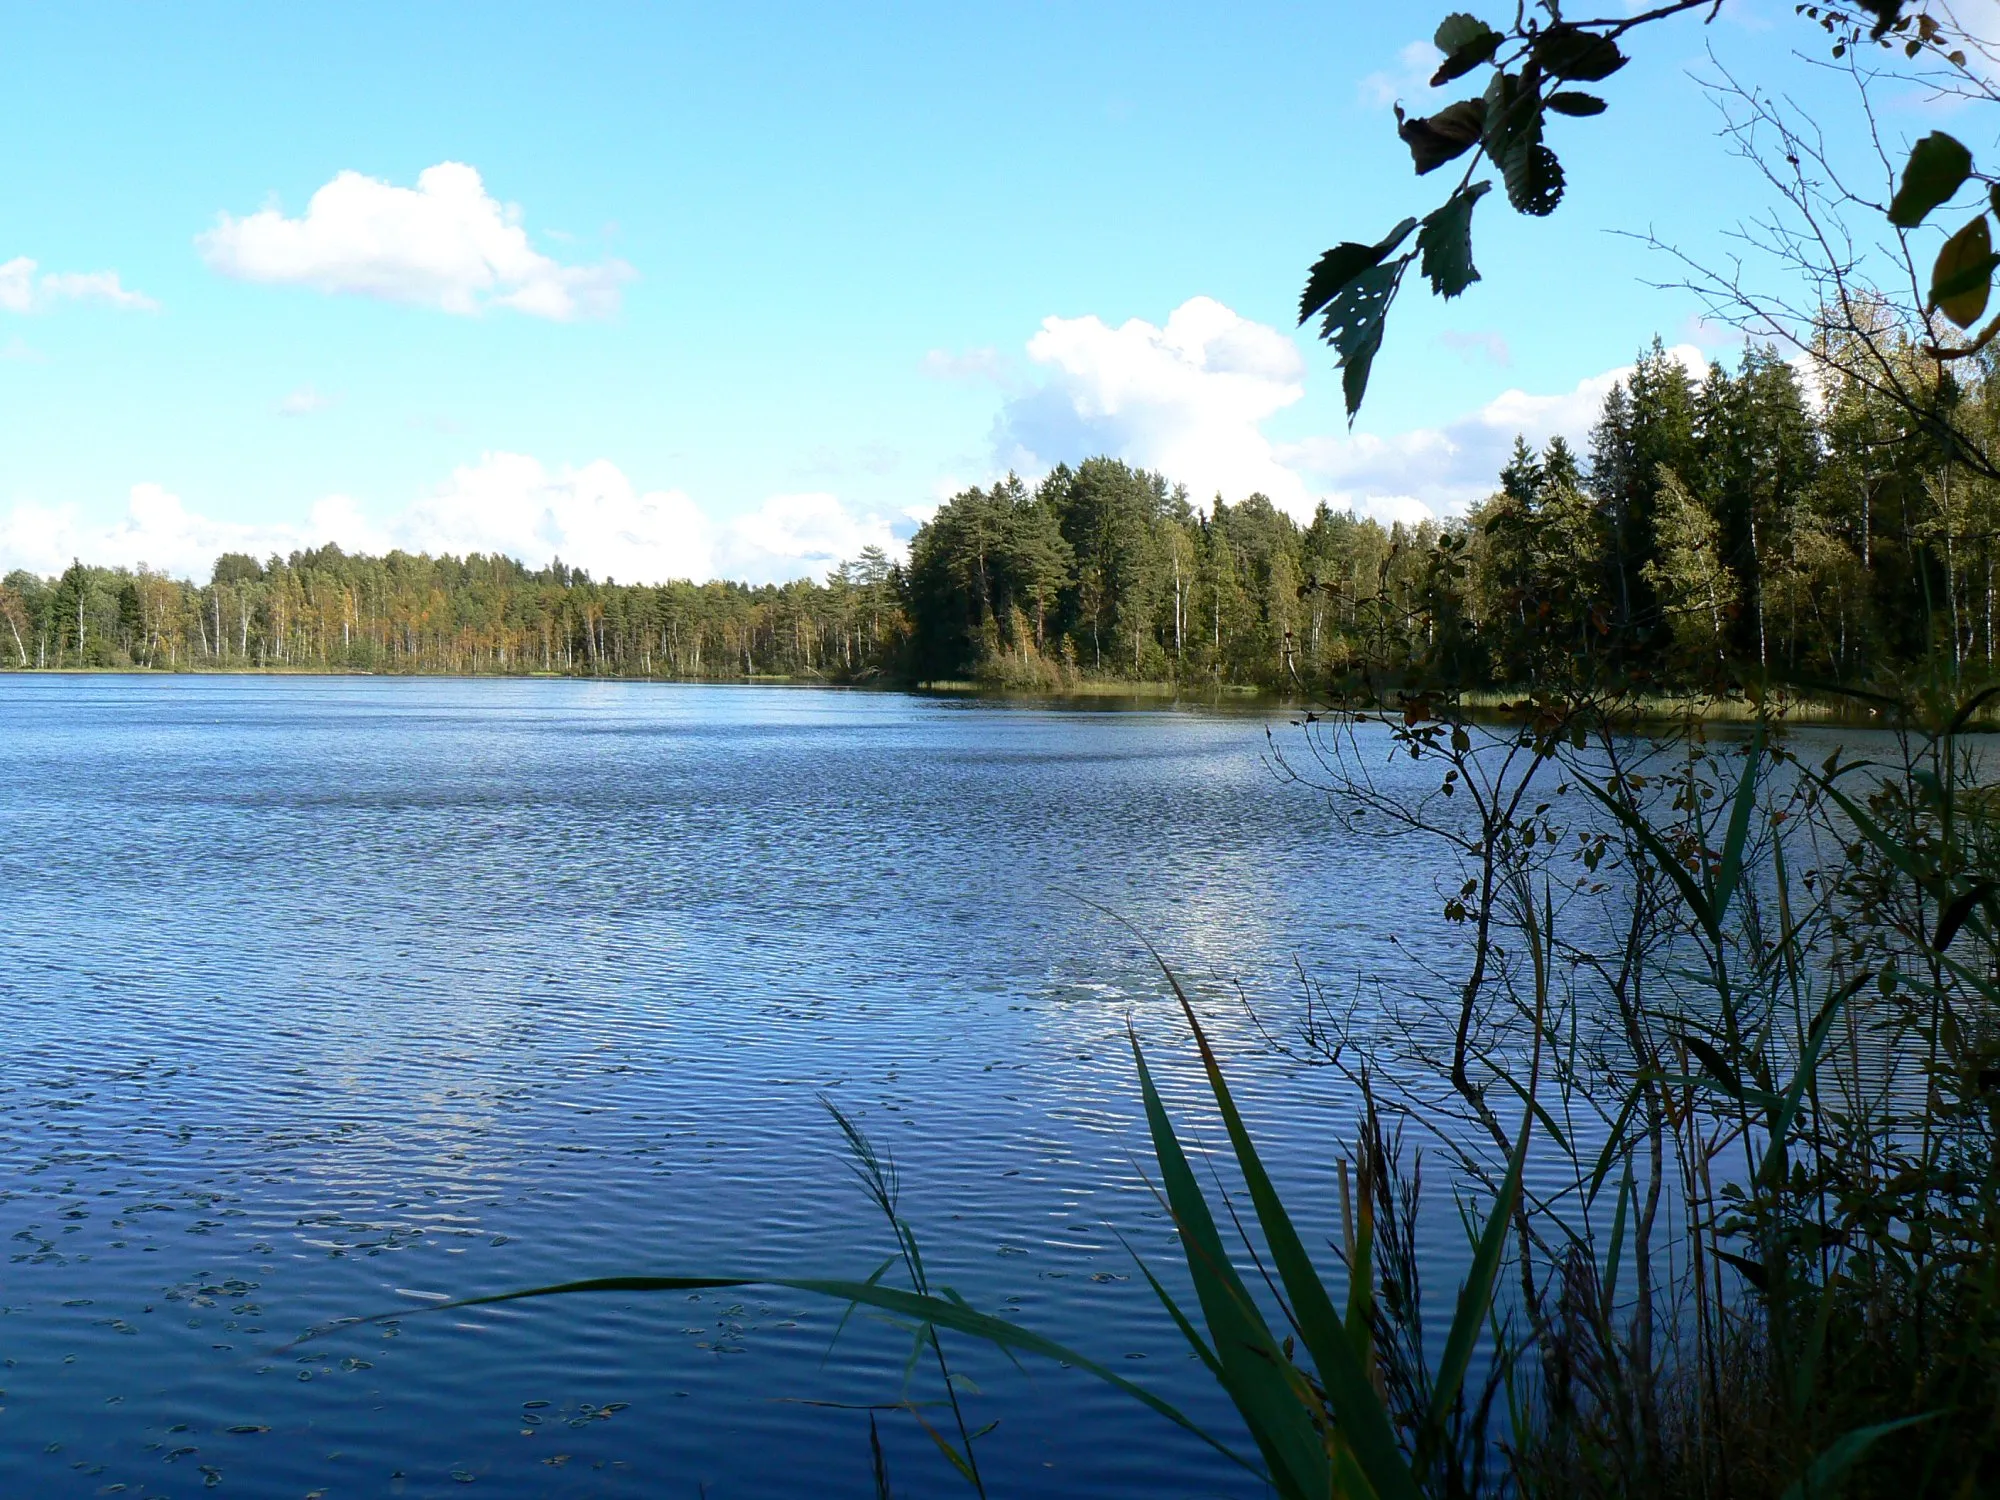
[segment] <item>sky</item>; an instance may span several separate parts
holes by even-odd
[[[1852,115],[1789,2],[1731,0],[1711,25],[1689,17],[1642,34],[1600,117],[1556,125],[1571,196],[1549,220],[1517,218],[1494,193],[1475,219],[1480,284],[1447,305],[1411,289],[1397,305],[1360,421],[1348,427],[1332,352],[1293,326],[1305,269],[1336,240],[1374,238],[1445,191],[1413,176],[1390,107],[1431,108],[1431,8],[1352,3],[823,5],[50,6],[7,2],[0,82],[15,128],[0,164],[0,568],[57,572],[74,557],[204,578],[216,554],[318,545],[553,556],[622,581],[813,576],[872,543],[896,552],[938,503],[963,487],[1104,452],[1165,473],[1202,502],[1260,491],[1301,517],[1321,501],[1391,520],[1454,514],[1486,493],[1514,435],[1582,437],[1606,388],[1656,334],[1694,363],[1735,347],[1634,234],[1649,231],[1713,262],[1730,252],[1727,228],[1765,208],[1758,179],[1726,149],[1698,77],[1724,69],[1787,90],[1830,120]],[[1903,141],[1932,127],[1934,107],[1894,100],[1884,130]]]

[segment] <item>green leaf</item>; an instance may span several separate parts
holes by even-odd
[[[1383,322],[1378,318],[1368,336],[1351,351],[1344,351],[1338,363],[1341,369],[1344,406],[1348,421],[1352,423],[1364,399],[1373,359],[1380,349],[1383,339]]]
[[[1611,1129],[1606,1138],[1598,1160],[1593,1170],[1589,1189],[1585,1199],[1586,1208],[1593,1205],[1612,1166],[1617,1162],[1625,1147],[1625,1130],[1644,1095],[1643,1083],[1636,1084],[1629,1090]]]
[[[1452,13],[1441,22],[1434,36],[1434,43],[1445,58],[1429,82],[1433,88],[1464,75],[1491,59],[1504,39],[1503,35],[1472,15],[1465,13]]]
[[[1577,91],[1558,91],[1548,95],[1545,101],[1546,107],[1560,114],[1573,117],[1587,117],[1603,113],[1608,106],[1603,99],[1585,92]]]
[[[1550,149],[1539,143],[1523,142],[1502,159],[1501,165],[1510,203],[1520,213],[1539,217],[1548,215],[1558,206],[1564,190],[1565,179],[1557,158]]]
[[[1428,117],[1405,117],[1400,105],[1396,106],[1398,134],[1411,151],[1416,173],[1423,175],[1463,154],[1480,140],[1484,127],[1486,109],[1482,98],[1471,98],[1457,102]]]
[[[1134,1033],[1131,1038],[1144,1107],[1166,1198],[1182,1240],[1185,1257],[1227,1390],[1269,1464],[1275,1486],[1286,1496],[1315,1496],[1330,1500],[1326,1482],[1326,1453],[1309,1415],[1310,1392],[1282,1350],[1229,1259],[1199,1183],[1173,1129]]]
[[[1920,864],[1909,848],[1880,826],[1868,811],[1859,805],[1825,775],[1814,778],[1822,789],[1840,808],[1864,839],[1871,844],[1900,871],[1929,894],[1936,884],[1933,873]],[[1857,770],[1869,763],[1862,762],[1843,768],[1843,772]]]
[[[1744,849],[1747,843],[1750,819],[1754,806],[1756,784],[1766,742],[1766,731],[1761,724],[1746,751],[1744,770],[1733,798],[1731,816],[1718,863],[1718,869],[1712,897],[1712,909],[1718,922],[1724,914],[1740,881]]]
[[[1338,351],[1348,418],[1352,420],[1362,402],[1373,357],[1381,346],[1387,312],[1410,256],[1405,256],[1391,263],[1370,267],[1348,281],[1326,306],[1321,337]]]
[[[1607,1315],[1615,1311],[1617,1282],[1626,1230],[1628,1208],[1634,1200],[1634,1176],[1628,1160],[1618,1190],[1605,1267],[1602,1278],[1602,1300]]]
[[[1805,1473],[1785,1491],[1782,1500],[1824,1500],[1837,1493],[1844,1474],[1875,1441],[1888,1434],[1932,1419],[1935,1413],[1926,1413],[1853,1430],[1844,1435],[1816,1458]]]
[[[1990,295],[1992,274],[2000,259],[1993,252],[1987,217],[1982,213],[1947,240],[1934,263],[1929,299],[1932,306],[1941,311],[1961,328],[1968,328],[1983,315]]]
[[[1941,916],[1932,947],[1939,952],[1945,951],[1979,903],[1984,901],[2000,890],[2000,882],[1990,878],[1983,878],[1973,882],[1971,886],[1952,901]]]
[[[1887,217],[1895,227],[1916,228],[1932,210],[1954,196],[1972,171],[1972,157],[1966,146],[1944,132],[1931,132],[1916,143],[1906,163],[1900,185],[1890,205]]]
[[[1471,228],[1472,210],[1491,185],[1484,180],[1468,185],[1455,192],[1445,204],[1425,218],[1417,242],[1421,271],[1430,281],[1434,294],[1448,298],[1457,296],[1480,277],[1472,261]]]
[[[1495,73],[1484,92],[1483,139],[1488,156],[1503,167],[1507,157],[1523,145],[1541,141],[1542,117],[1539,96],[1532,84],[1519,76],[1502,71]]]
[[[1301,299],[1299,321],[1300,325],[1327,307],[1330,302],[1358,276],[1381,263],[1417,226],[1417,219],[1405,218],[1382,240],[1373,245],[1345,242],[1325,252],[1312,269]]]
[[[1258,1467],[1226,1446],[1158,1396],[1072,1349],[1009,1321],[980,1313],[948,1299],[860,1281],[742,1276],[707,1277],[636,1275],[592,1278],[432,1304],[421,1311],[438,1312],[544,1297],[609,1292],[659,1292],[763,1286],[778,1287],[866,1306],[984,1340],[1004,1350],[1033,1354],[1075,1367],[1122,1391],[1196,1436],[1254,1474]],[[354,1323],[409,1317],[407,1308]]]
[[[1431,1405],[1418,1436],[1417,1468],[1421,1474],[1444,1439],[1446,1422],[1468,1369],[1491,1303],[1506,1245],[1506,1237],[1519,1198],[1530,1133],[1524,1121],[1497,1198],[1478,1242],[1472,1263],[1460,1288],[1457,1305],[1437,1375]]]
[[[1339,1429],[1376,1494],[1386,1500],[1418,1500],[1418,1489],[1403,1458],[1390,1419],[1258,1155],[1208,1041],[1178,980],[1162,962],[1200,1051],[1208,1081],[1300,1333],[1331,1404]]]
[[[1684,865],[1653,829],[1635,811],[1595,783],[1585,780],[1580,783],[1586,791],[1601,803],[1631,831],[1657,866],[1673,880],[1694,915],[1717,947],[1721,946],[1722,938],[1718,921],[1707,896]],[[1837,798],[1840,794],[1829,787],[1829,791]]]
[[[1683,1033],[1680,1038],[1708,1071],[1710,1079],[1719,1085],[1731,1098],[1741,1098],[1744,1092],[1742,1083],[1736,1071],[1713,1045],[1690,1033]]]
[[[1717,1258],[1735,1269],[1759,1292],[1768,1293],[1770,1289],[1770,1278],[1766,1267],[1757,1261],[1718,1248],[1713,1251]]]
[[[1618,71],[1628,60],[1611,40],[1567,23],[1560,23],[1547,28],[1536,40],[1533,57],[1549,76],[1578,81],[1598,81]]]
[[[1840,1011],[1866,983],[1870,975],[1865,971],[1856,975],[1822,1005],[1812,1024],[1792,1080],[1772,1111],[1767,1122],[1768,1144],[1762,1169],[1762,1180],[1775,1188],[1784,1182],[1788,1141],[1808,1083],[1818,1076],[1821,1057]]]

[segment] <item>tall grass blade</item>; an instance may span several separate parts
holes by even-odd
[[[1480,1236],[1472,1263],[1460,1288],[1456,1310],[1433,1389],[1430,1408],[1421,1427],[1417,1445],[1417,1471],[1424,1473],[1443,1439],[1451,1410],[1456,1401],[1489,1310],[1506,1246],[1507,1234],[1519,1200],[1530,1133],[1524,1125],[1510,1158],[1508,1168],[1493,1207]]]
[[[1283,1495],[1305,1497],[1331,1497],[1330,1460],[1311,1415],[1312,1392],[1282,1351],[1227,1256],[1206,1199],[1172,1127],[1134,1033],[1132,1044],[1148,1121],[1168,1203],[1182,1236],[1185,1256],[1224,1377],[1224,1384],[1270,1465],[1272,1480]],[[1343,1336],[1339,1347],[1353,1359]]]
[[[1639,842],[1657,866],[1672,879],[1689,908],[1717,947],[1722,946],[1722,935],[1715,911],[1707,895],[1678,855],[1638,813],[1593,781],[1584,778],[1580,785],[1613,814]]]
[[[986,1341],[1004,1350],[1034,1355],[1076,1368],[1121,1391],[1198,1438],[1251,1473],[1262,1473],[1258,1465],[1229,1447],[1159,1396],[1062,1343],[1000,1318],[978,1312],[954,1301],[863,1281],[748,1276],[708,1277],[641,1275],[592,1278],[430,1304],[423,1312],[440,1312],[544,1297],[607,1292],[659,1292],[756,1287],[781,1288],[872,1308],[918,1322],[927,1322]],[[409,1308],[355,1321],[372,1322],[411,1316]]]
[[[1782,1500],[1829,1500],[1840,1493],[1847,1472],[1877,1440],[1891,1433],[1931,1420],[1933,1412],[1856,1429],[1844,1435],[1815,1458],[1806,1473],[1785,1490]]]
[[[1298,1325],[1300,1337],[1330,1398],[1336,1424],[1382,1500],[1418,1500],[1418,1491],[1360,1351],[1348,1335],[1255,1148],[1209,1042],[1177,978],[1163,962],[1159,965],[1167,976],[1197,1043],[1208,1081],[1262,1229]]]
[[[1717,921],[1725,914],[1741,878],[1743,859],[1755,803],[1755,792],[1766,743],[1766,728],[1760,724],[1744,758],[1744,768],[1735,794],[1716,873],[1712,906]]]
[[[1616,1289],[1627,1223],[1627,1212],[1633,1201],[1635,1185],[1633,1172],[1628,1161],[1619,1186],[1602,1285],[1602,1299],[1607,1317],[1615,1306]]]
[[[885,1455],[880,1442],[878,1426],[875,1417],[871,1412],[869,1423],[869,1431],[872,1466],[877,1500],[894,1500],[889,1481]]]

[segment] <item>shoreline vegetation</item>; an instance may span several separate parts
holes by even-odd
[[[465,681],[615,681],[670,686],[835,688],[859,692],[892,692],[931,697],[980,699],[1008,703],[1083,703],[1312,711],[1317,700],[1255,684],[1192,684],[1111,678],[1086,678],[1042,688],[1003,685],[972,679],[912,682],[889,680],[862,682],[781,674],[716,679],[664,676],[595,679],[564,672],[383,672],[360,668],[305,666],[183,666],[170,671],[116,665],[0,669],[0,676],[45,677],[387,677]],[[1711,725],[1781,723],[1797,726],[1894,727],[1877,709],[1836,697],[1812,697],[1775,690],[1761,699],[1748,695],[1627,695],[1618,703],[1619,720],[1635,729],[1703,723]],[[1470,722],[1500,722],[1539,711],[1528,690],[1464,690],[1453,699],[1456,713]],[[2000,702],[1987,702],[1975,709],[1959,732],[1976,735],[2000,728]]]
[[[203,582],[77,561],[55,579],[17,569],[0,580],[0,662],[6,669],[265,670],[815,682],[1093,697],[1264,694],[1307,702],[1394,704],[1413,694],[1475,704],[1539,698],[1583,681],[1639,702],[1754,704],[1785,698],[1797,712],[1851,720],[1848,693],[1943,662],[1956,682],[1990,679],[2000,668],[2000,483],[1961,471],[1938,445],[1895,440],[1905,414],[1867,385],[1828,374],[1811,398],[1793,365],[1753,346],[1733,373],[1714,363],[1700,379],[1656,341],[1605,399],[1584,457],[1558,437],[1537,453],[1518,440],[1491,496],[1460,519],[1388,524],[1323,504],[1303,523],[1259,495],[1200,507],[1164,477],[1103,456],[1056,469],[1032,487],[1015,476],[953,496],[913,536],[905,563],[873,547],[814,582],[618,584],[557,561],[536,569],[504,555],[346,554],[334,545],[264,559],[226,553]],[[1960,404],[2000,423],[2000,402],[1987,382],[1960,392]]]

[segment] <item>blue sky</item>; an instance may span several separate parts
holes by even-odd
[[[1291,329],[1303,269],[1335,239],[1373,237],[1438,194],[1412,177],[1386,101],[1422,103],[1429,7],[1315,5],[137,7],[6,5],[0,84],[18,128],[0,167],[0,567],[55,568],[72,554],[204,573],[214,550],[316,543],[556,550],[614,576],[811,573],[868,540],[895,541],[952,488],[1108,449],[1228,498],[1262,487],[1296,510],[1323,496],[1386,516],[1451,511],[1488,482],[1499,426],[1573,431],[1603,380],[1653,334],[1727,351],[1687,295],[1648,288],[1671,268],[1617,231],[1651,228],[1712,258],[1723,226],[1761,206],[1756,183],[1715,140],[1715,114],[1687,73],[1721,61],[1819,100],[1830,85],[1788,55],[1821,44],[1785,5],[1752,0],[1644,36],[1636,64],[1606,84],[1612,112],[1559,130],[1573,197],[1550,221],[1520,221],[1489,198],[1476,227],[1483,282],[1449,307],[1406,296],[1352,438],[1330,353]],[[1904,137],[1929,127],[1913,108],[1888,123]]]

